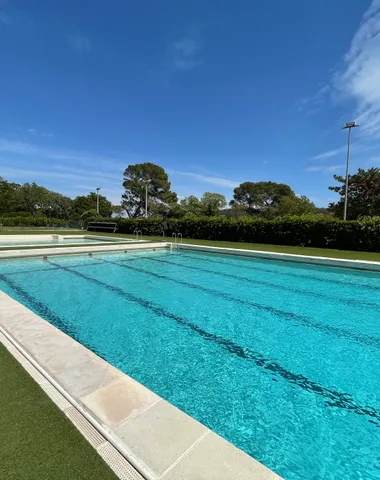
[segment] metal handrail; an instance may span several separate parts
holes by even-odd
[[[139,239],[139,235],[140,233],[140,238],[142,241],[142,234],[141,230],[139,230],[135,229],[133,233],[133,235],[135,235],[136,236],[135,241],[138,241]]]
[[[180,242],[182,245],[183,241],[183,238],[181,233],[177,233],[178,242],[180,238]]]
[[[177,243],[177,234],[173,232],[172,235],[172,244],[174,239],[174,243]]]

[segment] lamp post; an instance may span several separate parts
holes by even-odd
[[[97,187],[96,189],[97,195],[97,214],[99,214],[99,192],[101,189],[101,187]]]
[[[344,211],[343,216],[343,220],[347,220],[348,195],[348,185],[349,169],[350,151],[351,129],[354,128],[358,127],[359,125],[354,122],[348,122],[341,128],[344,129],[348,129],[348,145],[347,152],[346,171],[345,190]]]
[[[151,181],[151,179],[148,179],[144,181],[145,185],[145,218],[148,218],[148,183],[152,182]]]

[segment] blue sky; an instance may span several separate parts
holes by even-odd
[[[11,181],[33,181],[71,196],[86,194],[98,186],[117,205],[122,191],[122,173],[128,164],[149,161],[159,164],[168,171],[173,188],[181,197],[211,191],[221,192],[231,199],[233,188],[241,182],[267,180],[288,183],[299,194],[305,194],[322,207],[335,198],[328,189],[334,173],[344,173],[347,136],[341,127],[345,121],[357,120],[361,127],[353,132],[352,170],[380,165],[380,34],[380,0],[320,0],[316,2],[301,0],[219,0],[183,2],[177,0],[107,1],[67,0],[63,2],[15,0],[0,0],[0,175]]]

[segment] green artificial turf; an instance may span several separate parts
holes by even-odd
[[[321,256],[335,258],[364,260],[380,262],[380,253],[372,252],[364,252],[305,247],[276,245],[236,242],[216,241],[189,239],[184,238],[183,243],[199,245],[212,246],[228,248],[238,248],[242,249],[266,251],[302,255]],[[100,232],[88,232],[84,230],[73,231],[64,231],[66,235],[74,234],[106,236],[126,238],[134,238],[133,234],[127,234]],[[46,231],[30,230],[18,231],[17,234],[61,234],[64,232],[57,230]],[[159,241],[163,240],[163,236],[143,236],[143,240]],[[20,247],[0,247],[0,251],[3,250],[20,249]],[[68,245],[55,245],[48,248],[60,248],[70,246]],[[1,231],[0,234],[15,234],[15,231]],[[166,237],[164,241],[172,241],[172,237]],[[36,247],[26,247],[29,248],[38,248]],[[22,247],[23,251],[26,248]]]
[[[72,424],[6,349],[0,343],[0,480],[7,480],[113,480],[117,478],[97,453]]]

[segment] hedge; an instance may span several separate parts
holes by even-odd
[[[380,252],[380,217],[365,218],[358,220],[345,222],[337,219],[319,219],[303,217],[290,217],[286,219],[268,220],[247,218],[229,219],[225,217],[193,217],[180,219],[168,219],[165,235],[170,238],[173,232],[182,234],[184,238],[282,245],[315,247],[348,250]],[[136,229],[141,231],[144,236],[162,236],[162,219],[148,218],[129,219],[119,218],[107,218],[96,221],[114,221],[118,223],[119,227],[118,233],[132,234]],[[53,227],[70,226],[75,227],[78,222],[44,217],[0,217],[0,224],[7,226],[49,226]]]
[[[372,251],[376,252],[380,251],[380,218],[378,217],[346,222],[335,219],[310,219],[298,217],[270,221],[266,220],[245,218],[239,219],[230,219],[223,217],[199,217],[190,219],[167,219],[166,237],[171,237],[173,232],[181,232],[184,238],[282,245],[315,247],[348,250]],[[119,226],[119,233],[133,234],[134,230],[139,229],[143,235],[152,236],[162,235],[162,219],[138,219],[115,219]]]

